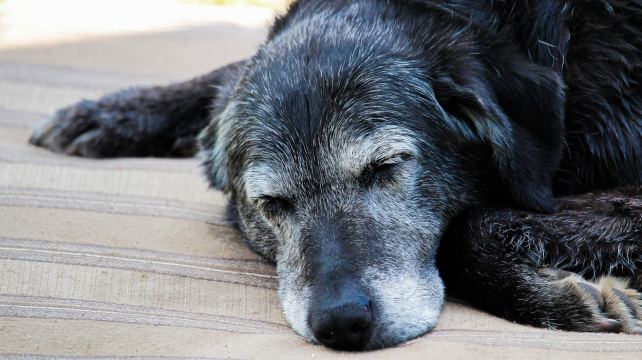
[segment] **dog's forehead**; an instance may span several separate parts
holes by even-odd
[[[410,109],[397,101],[393,106],[381,98],[385,88],[382,84],[360,84],[357,89],[351,89],[349,84],[333,84],[343,87],[344,92],[334,93],[322,83],[310,83],[300,79],[297,83],[291,79],[291,87],[283,86],[271,94],[253,95],[236,115],[239,120],[234,125],[239,134],[233,141],[242,139],[243,146],[235,146],[242,154],[245,169],[242,180],[250,197],[283,193],[301,186],[326,186],[330,182],[357,176],[368,164],[400,154],[417,154],[416,135],[408,118],[399,108]]]
[[[331,159],[334,164],[341,166],[344,171],[349,171],[354,170],[360,172],[364,166],[376,162],[401,154],[412,155],[417,155],[417,148],[415,142],[415,136],[409,129],[396,125],[383,125],[370,133],[356,135],[352,134],[348,131],[341,133],[328,139],[327,145],[319,148],[318,153],[319,158]]]
[[[314,188],[330,188],[335,183],[345,184],[359,176],[367,165],[402,154],[414,156],[418,154],[418,149],[411,132],[401,127],[387,124],[369,132],[358,133],[351,129],[334,129],[330,136],[318,135],[324,139],[311,139],[312,145],[301,142],[296,146],[248,147],[261,154],[248,154],[253,160],[247,168],[243,176],[243,181],[248,198],[253,198],[268,195],[276,196],[285,195],[294,190],[310,190]],[[264,139],[264,143],[271,143],[269,139]]]
[[[312,23],[294,29],[287,43],[280,43],[277,38],[261,49],[248,68],[237,89],[233,124],[235,136],[228,138],[230,159],[239,159],[244,170],[236,173],[249,191],[265,194],[276,188],[286,189],[305,184],[315,185],[360,173],[370,163],[400,154],[416,154],[418,134],[431,126],[423,120],[434,113],[443,118],[443,112],[438,105],[431,87],[428,64],[409,55],[388,47],[402,40],[398,36],[392,40],[373,43],[362,43],[357,31],[343,31],[335,36],[319,36],[319,27]],[[392,34],[378,34],[377,39]],[[368,31],[369,27],[365,26],[359,31]]]

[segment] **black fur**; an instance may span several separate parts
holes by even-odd
[[[196,137],[210,122],[212,102],[217,95],[216,85],[235,80],[244,63],[235,63],[183,83],[147,88],[131,88],[107,95],[95,101],[87,100],[60,110],[37,128],[30,140],[32,144],[49,148],[54,151],[74,155],[97,158],[124,156],[193,156],[198,149]]]
[[[633,299],[639,296],[624,284],[596,278],[606,275],[630,278],[632,288],[641,290],[640,186],[642,177],[642,0],[441,1],[435,0],[300,0],[275,22],[265,44],[253,58],[183,84],[125,91],[61,110],[38,128],[30,142],[60,152],[91,157],[193,155],[198,131],[204,170],[213,187],[230,193],[230,211],[251,246],[278,266],[283,283],[300,292],[309,285],[314,298],[307,323],[333,323],[320,318],[344,308],[368,321],[357,340],[328,339],[303,325],[296,331],[336,348],[367,349],[394,344],[418,333],[386,332],[381,302],[361,277],[364,269],[380,265],[382,273],[390,275],[400,259],[390,249],[409,241],[422,256],[420,270],[430,272],[437,244],[442,239],[437,265],[450,291],[487,311],[532,325],[568,330],[641,332],[642,311]],[[398,153],[392,162],[375,158],[362,165],[356,180],[338,172],[341,145],[392,127],[404,133],[390,133],[419,145],[419,151]],[[246,173],[260,164],[267,176],[248,190]],[[402,219],[394,230],[373,215],[389,210],[387,219]],[[371,198],[389,200],[388,207],[372,203]],[[576,195],[603,189],[611,192]],[[329,298],[323,288],[336,289]],[[356,199],[348,207],[342,198]],[[420,228],[419,219],[432,228]],[[439,291],[436,279],[430,286]]]
[[[550,286],[551,275],[542,269],[560,269],[582,275],[585,279],[596,279],[605,274],[629,279],[632,288],[642,292],[642,190],[638,187],[559,198],[560,210],[553,214],[497,208],[472,209],[462,214],[453,222],[443,240],[438,257],[438,266],[448,289],[452,294],[492,313],[518,322],[537,326],[582,331],[593,321],[592,305],[578,300],[578,296],[565,288],[556,289]]]

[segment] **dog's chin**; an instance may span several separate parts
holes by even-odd
[[[393,346],[424,334],[434,328],[440,316],[444,301],[444,285],[435,267],[433,269],[419,273],[407,272],[401,272],[392,276],[382,276],[376,273],[370,278],[369,283],[372,287],[377,324],[373,337],[364,350],[369,350]]]
[[[289,278],[280,277],[279,295],[285,316],[292,329],[297,333],[311,342],[318,343],[307,321],[307,316],[312,298],[311,294],[311,290],[309,287],[305,287],[299,291],[289,291],[291,283]]]
[[[368,284],[373,304],[373,323],[375,327],[370,340],[360,350],[365,351],[391,347],[403,342],[420,336],[430,331],[437,324],[444,302],[444,285],[436,269],[419,274],[404,272],[391,276],[375,272],[364,274],[364,283]],[[307,316],[312,299],[312,292],[309,287],[305,287],[298,291],[288,291],[289,279],[282,279],[279,293],[283,306],[286,318],[294,331],[313,343],[320,343],[315,337],[309,325]]]

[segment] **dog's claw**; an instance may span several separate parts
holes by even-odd
[[[624,293],[618,289],[614,288],[612,290],[627,307],[633,317],[638,317],[639,313],[638,311],[638,307],[629,296]]]
[[[610,277],[604,277],[595,282],[587,280],[576,274],[562,270],[550,269],[543,269],[542,273],[553,279],[551,283],[562,287],[562,294],[567,294],[571,298],[575,298],[578,302],[575,306],[584,310],[588,316],[585,321],[566,323],[563,328],[576,331],[618,332],[642,335],[642,299],[641,294],[629,287],[628,281]]]
[[[36,126],[32,135],[29,140],[29,143],[35,145],[42,145],[44,141],[54,129],[56,124],[55,121],[55,114],[51,114],[45,118],[40,121]]]
[[[613,332],[617,333],[621,332],[622,328],[622,324],[620,321],[603,317],[598,320],[598,324],[600,327],[604,332]]]
[[[103,118],[109,118],[95,101],[84,100],[75,104],[57,111],[44,118],[36,127],[29,141],[31,144],[45,148],[57,153],[89,157],[104,157],[104,153],[108,153],[113,147],[113,138],[110,144],[98,140],[104,136],[103,130],[105,126],[102,126],[99,120]],[[99,145],[106,145],[101,148]]]
[[[99,129],[95,129],[86,132],[74,139],[72,143],[65,148],[65,154],[73,156],[87,156],[91,154],[88,148],[90,143],[95,142],[103,136],[103,132]]]
[[[590,295],[594,298],[598,305],[600,311],[604,310],[605,303],[604,298],[600,291],[595,287],[590,285],[590,284],[583,282],[577,282],[577,285],[580,287]]]

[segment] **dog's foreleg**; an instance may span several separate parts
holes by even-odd
[[[540,214],[504,209],[480,209],[465,213],[452,224],[440,247],[438,266],[448,292],[486,311],[520,323],[549,328],[576,331],[602,331],[642,333],[642,301],[640,296],[642,273],[642,242],[640,218],[642,208],[638,189],[586,195],[560,200],[560,212],[553,214]]]
[[[144,88],[131,88],[107,95],[97,100],[86,100],[59,110],[42,121],[35,130],[30,140],[32,144],[44,147],[53,151],[73,155],[96,158],[127,156],[193,156],[197,150],[196,136],[209,123],[213,112],[217,111],[215,99],[226,85],[233,86],[243,66],[243,61],[218,69],[210,73],[182,83]]]

